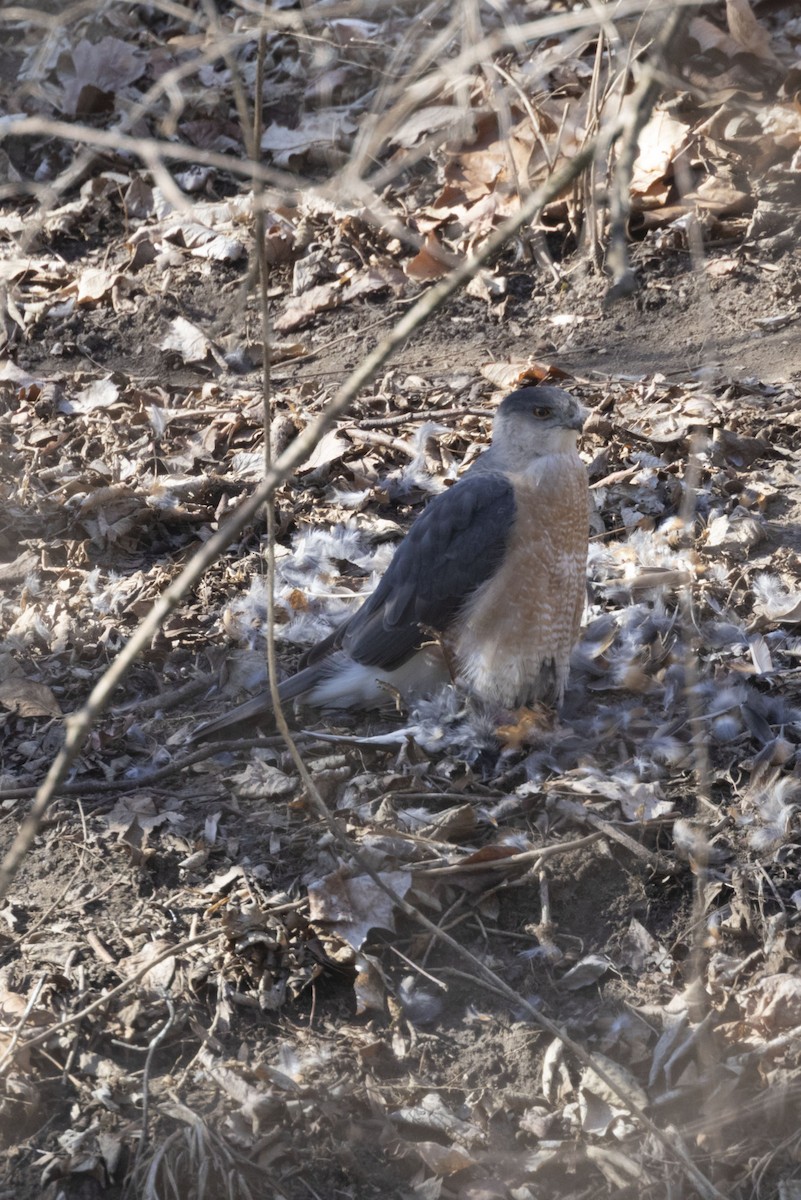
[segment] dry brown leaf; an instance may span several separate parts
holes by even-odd
[[[663,111],[657,111],[651,118],[641,132],[638,145],[638,154],[635,162],[630,186],[632,195],[639,207],[658,207],[666,201],[672,181],[671,174],[672,163],[686,144],[689,131],[688,126]]]
[[[603,955],[590,954],[585,956],[562,976],[558,979],[558,986],[566,990],[575,991],[595,984],[614,967],[611,961]]]
[[[743,212],[753,204],[750,193],[737,186],[722,167],[719,174],[709,175],[691,192],[687,193],[685,198],[689,201],[695,201],[702,209],[717,215],[735,215]]]
[[[41,564],[40,556],[30,549],[25,549],[12,561],[0,564],[0,588],[7,587],[20,582],[37,570]]]
[[[521,360],[507,363],[501,362],[483,363],[480,368],[481,374],[491,382],[499,390],[507,391],[519,387],[555,380],[559,381],[572,378],[568,372],[557,366],[530,358],[525,361]]]
[[[449,187],[456,190],[451,193],[446,190],[435,203],[441,210],[451,194],[457,202],[453,211],[456,216],[462,203],[479,200],[489,193],[499,193],[497,211],[505,215],[517,207],[519,191],[537,182],[546,165],[545,157],[540,147],[535,130],[528,115],[510,130],[499,130],[498,119],[493,115],[480,119],[475,140],[452,157],[446,168],[445,176]],[[536,156],[538,165],[536,170],[532,170],[532,161]]]
[[[477,1160],[471,1155],[456,1145],[444,1146],[436,1142],[426,1141],[415,1141],[413,1150],[420,1156],[427,1167],[439,1177],[444,1177],[454,1175],[461,1171],[477,1167]]]
[[[120,283],[122,276],[116,270],[97,268],[88,268],[80,274],[74,282],[66,286],[63,290],[64,295],[74,294],[78,304],[92,304],[111,296],[112,290]]]
[[[103,378],[93,381],[75,395],[71,397],[63,397],[59,402],[58,407],[59,411],[68,414],[87,414],[102,409],[110,408],[121,401],[120,388],[110,375]]]
[[[234,262],[243,258],[246,253],[245,247],[241,240],[231,235],[205,227],[197,222],[186,222],[180,227],[186,249],[196,257],[223,262]]]
[[[125,835],[135,820],[141,829],[147,832],[165,824],[178,824],[182,819],[179,813],[159,809],[150,792],[133,793],[118,801],[110,812],[97,818],[99,822],[109,834]]]
[[[132,531],[136,522],[141,520],[145,505],[144,498],[131,488],[120,485],[103,488],[97,488],[82,501],[77,517],[95,545],[105,547],[119,541]]]
[[[372,929],[379,928],[393,931],[395,927],[395,908],[388,897],[369,876],[350,877],[344,868],[308,885],[310,921],[324,923],[333,932],[355,949],[360,949]],[[391,871],[382,873],[382,878],[401,898],[405,897],[411,886],[411,875],[407,872]]]
[[[59,75],[64,85],[63,110],[70,113],[84,113],[113,110],[113,102],[98,105],[99,95],[116,93],[140,78],[147,69],[148,61],[145,55],[122,40],[108,36],[95,43],[83,39],[76,44],[67,58],[60,64]]]
[[[359,126],[349,114],[334,110],[321,110],[305,114],[297,127],[290,129],[277,123],[272,123],[265,129],[261,139],[261,148],[271,154],[272,160],[276,165],[287,166],[312,153],[315,159],[326,152],[341,150],[349,145]]]
[[[592,1056],[594,1061],[614,1083],[640,1107],[644,1109],[648,1107],[649,1101],[647,1094],[634,1077],[630,1071],[601,1053],[594,1051]],[[620,1109],[623,1104],[618,1094],[590,1067],[585,1067],[582,1072],[580,1086],[583,1091],[587,1091],[604,1100],[614,1108]]]
[[[745,1011],[749,1021],[759,1026],[767,1035],[772,1036],[779,1032],[801,1025],[801,977],[785,973],[769,975],[747,990],[745,1001]]]
[[[714,278],[719,278],[733,275],[739,272],[742,268],[740,261],[733,257],[725,257],[717,259],[707,259],[704,263],[704,269],[708,275]]]
[[[130,977],[156,959],[174,944],[162,937],[145,943],[138,952],[118,960],[117,968],[124,977]],[[176,960],[174,956],[168,956],[145,973],[140,980],[140,984],[161,989],[169,987],[175,974]]]
[[[298,470],[304,472],[318,469],[331,464],[340,460],[345,453],[353,449],[353,444],[347,439],[342,437],[337,430],[329,430],[315,446],[311,454]]]
[[[393,266],[389,265],[373,265],[360,272],[347,282],[342,293],[342,298],[344,302],[366,295],[382,291],[386,288],[390,288],[398,294],[404,290],[405,280],[403,273]]]
[[[781,68],[781,65],[771,47],[769,33],[759,22],[755,16],[748,0],[726,0],[726,15],[729,32],[745,51]]]
[[[390,288],[400,292],[404,282],[403,274],[397,268],[382,266],[371,266],[348,278],[344,278],[312,287],[289,300],[284,312],[277,317],[273,328],[279,332],[287,332],[307,323],[316,313],[338,307],[361,296],[368,295]]]
[[[404,269],[408,277],[420,282],[424,282],[440,278],[449,273],[456,261],[454,256],[444,249],[434,233],[430,232],[426,236],[424,244],[418,253],[407,262]]]
[[[233,776],[232,781],[238,795],[244,798],[265,799],[272,799],[293,794],[298,788],[298,782],[296,778],[285,773],[276,767],[258,758],[252,758],[243,771]]]
[[[277,316],[274,323],[275,330],[279,332],[289,332],[307,323],[316,313],[332,309],[342,303],[341,292],[343,284],[339,279],[331,282],[311,287],[298,296],[290,299],[283,313]]]
[[[160,346],[161,350],[173,351],[179,354],[185,363],[204,362],[211,352],[212,347],[210,341],[200,329],[185,318],[178,316],[171,321],[168,334],[163,338]]]
[[[393,1115],[395,1120],[416,1128],[430,1129],[435,1131],[442,1137],[463,1147],[480,1146],[486,1144],[488,1134],[476,1124],[457,1116],[438,1093],[429,1093],[422,1096],[417,1104],[397,1109]]]
[[[461,115],[458,109],[451,105],[433,105],[414,111],[398,128],[392,135],[391,140],[393,144],[405,148],[411,147],[422,137],[446,128],[459,121]]]
[[[491,270],[481,268],[470,280],[466,288],[467,294],[479,299],[489,302],[496,300],[505,295],[507,291],[508,282],[505,276],[499,276]]]
[[[22,717],[37,717],[42,716],[57,717],[62,715],[62,710],[53,692],[47,685],[17,677],[13,677],[0,684],[0,705]]]

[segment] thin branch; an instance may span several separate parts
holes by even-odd
[[[109,991],[104,993],[83,1008],[61,1021],[44,1029],[21,1044],[21,1050],[28,1051],[49,1041],[54,1035],[79,1023],[85,1018],[123,994],[159,964],[193,946],[203,944],[221,936],[221,929],[215,929],[172,945],[140,968],[121,983]],[[9,1048],[0,1061],[0,1077],[6,1071],[13,1057]]]
[[[185,144],[171,143],[155,137],[135,137],[113,129],[107,130],[36,116],[0,116],[0,141],[10,137],[49,136],[72,142],[81,142],[99,149],[132,155],[141,159],[150,167],[166,160],[209,166],[236,176],[251,178],[279,189],[282,195],[293,195],[303,189],[296,176],[225,154]],[[0,188],[0,196],[20,194],[21,184]],[[35,190],[48,190],[40,185]]]
[[[174,1001],[168,996],[164,996],[164,1000],[168,1013],[166,1020],[161,1028],[150,1041],[142,1077],[142,1104],[141,1129],[133,1166],[129,1174],[124,1194],[128,1196],[130,1186],[137,1177],[141,1160],[147,1143],[149,1133],[150,1083],[150,1076],[154,1054],[174,1024],[176,1014]]]
[[[609,201],[610,219],[610,239],[607,264],[613,280],[606,297],[607,305],[635,291],[638,283],[629,261],[627,238],[627,224],[631,208],[630,188],[633,171],[639,148],[640,134],[650,117],[662,83],[661,64],[666,60],[683,18],[682,12],[677,8],[668,17],[656,43],[656,56],[643,66],[643,75],[628,107],[629,119],[621,139],[617,165],[611,182]]]

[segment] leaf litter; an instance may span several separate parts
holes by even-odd
[[[413,516],[487,444],[494,401],[526,372],[556,375],[593,410],[582,446],[593,490],[591,592],[564,711],[497,729],[451,691],[409,713],[299,718],[304,754],[317,786],[378,875],[563,1024],[663,1127],[675,1125],[726,1195],[796,1187],[792,1116],[771,1100],[797,1091],[799,616],[799,374],[783,368],[768,382],[715,364],[692,376],[696,352],[667,338],[653,369],[628,372],[611,357],[613,322],[590,289],[570,282],[581,215],[571,199],[555,200],[530,238],[481,274],[414,354],[395,362],[278,495],[278,652],[285,669],[368,594]],[[89,1185],[113,1196],[128,1178],[142,1194],[197,1195],[201,1176],[222,1195],[307,1195],[309,1186],[356,1195],[579,1195],[647,1184],[654,1196],[683,1186],[603,1079],[480,988],[463,964],[407,919],[320,826],[277,738],[244,757],[223,746],[211,759],[186,760],[183,741],[200,716],[264,684],[263,536],[256,524],[165,624],[97,729],[1,915],[5,1174],[19,1197]],[[258,314],[242,300],[242,270],[252,251],[253,195],[235,191],[219,163],[166,180],[118,150],[63,200],[32,214],[19,200],[0,211],[2,287],[0,698],[1,800],[9,828],[61,741],[60,713],[73,711],[184,560],[251,488],[262,467]],[[564,36],[513,50],[453,80],[418,52],[424,32],[413,11],[366,23],[309,9],[320,56],[290,21],[267,39],[264,161],[281,180],[291,171],[304,195],[271,197],[266,223],[275,329],[296,336],[275,376],[275,407],[289,439],[317,413],[370,334],[496,226],[627,91],[618,47],[606,46],[603,100],[593,115],[588,91],[596,45]],[[792,87],[801,29],[741,2],[688,24],[681,103],[664,99],[644,129],[631,185],[633,257],[643,282],[635,323],[688,301],[681,266],[699,229],[707,241],[712,306],[741,284],[757,290],[742,341],[780,335],[798,296],[796,191],[801,134]],[[196,148],[241,155],[240,125],[230,117],[230,69],[217,57],[197,61],[180,14],[154,16],[143,30],[125,8],[48,34],[13,16],[14,79],[39,82],[24,111],[110,124],[156,87],[136,130],[156,136],[171,125]],[[9,176],[51,178],[66,164],[62,143],[33,139],[34,167],[9,149]],[[181,113],[171,113],[157,80],[187,65],[198,72]],[[252,86],[255,35],[231,22],[244,79]],[[699,478],[694,517],[684,520],[688,477]],[[316,1163],[298,1153],[313,1131]]]

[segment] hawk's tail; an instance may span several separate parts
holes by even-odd
[[[273,705],[269,689],[265,689],[255,696],[199,726],[189,737],[188,744],[193,744],[211,738],[217,737],[222,733],[231,733],[242,728],[243,735],[247,733],[255,723],[263,723],[269,717],[272,725]],[[325,673],[325,664],[317,664],[301,671],[283,681],[279,686],[279,696],[282,702],[297,699],[315,687]]]

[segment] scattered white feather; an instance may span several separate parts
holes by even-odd
[[[328,497],[336,504],[346,509],[357,510],[365,506],[373,495],[373,488],[353,489],[340,488],[335,485],[329,489]]]
[[[766,780],[751,786],[743,797],[742,808],[739,823],[750,830],[748,837],[749,844],[757,853],[777,849],[786,841],[790,833],[794,815],[801,806],[801,782],[793,776],[774,774]]]
[[[448,431],[448,426],[427,422],[417,429],[410,440],[416,454],[407,465],[387,476],[383,482],[387,491],[392,498],[400,498],[418,490],[434,495],[444,490],[445,482],[456,478],[456,468],[455,464],[441,475],[431,475],[427,448],[431,439]]]
[[[297,534],[290,548],[278,557],[276,565],[276,608],[280,615],[276,630],[277,639],[291,644],[308,647],[323,639],[338,625],[353,613],[358,605],[372,592],[392,557],[394,545],[385,541],[377,542],[345,521],[330,528],[313,528]],[[266,632],[267,606],[265,577],[256,574],[246,592],[234,598],[227,606],[224,617],[225,628],[233,641],[252,646],[262,644]],[[343,561],[365,573],[357,590],[350,590],[338,582]]]

